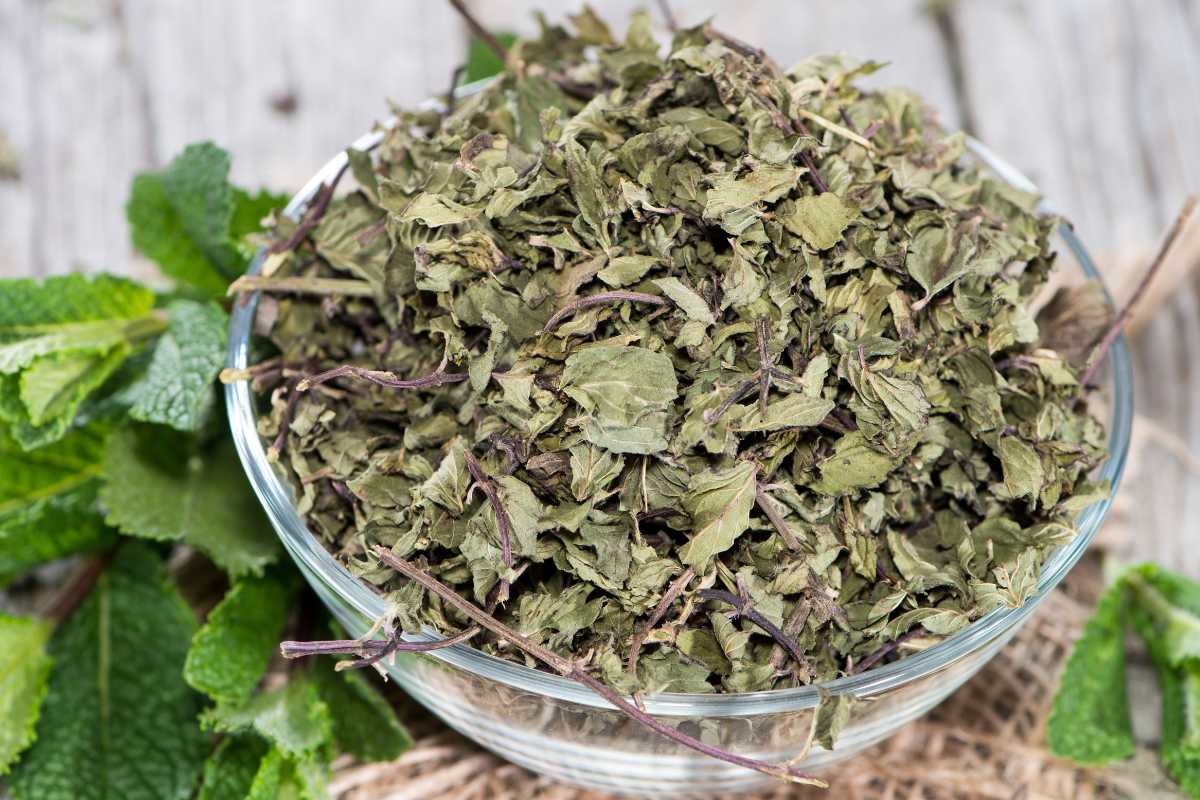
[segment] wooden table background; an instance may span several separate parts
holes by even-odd
[[[20,177],[0,180],[0,275],[45,275],[83,268],[147,275],[128,243],[123,207],[132,175],[162,165],[188,142],[211,138],[234,154],[234,179],[248,187],[296,188],[319,165],[387,112],[384,97],[407,104],[445,90],[465,51],[467,33],[448,5],[440,0],[205,0],[0,0],[0,132],[19,159]],[[910,85],[942,109],[945,123],[969,130],[1027,172],[1074,222],[1120,296],[1188,191],[1200,185],[1200,0],[742,0],[724,3],[671,0],[683,24],[715,15],[722,30],[763,47],[784,65],[816,52],[840,51],[893,63],[873,81]],[[1186,254],[1165,284],[1165,299],[1136,341],[1139,448],[1109,538],[1122,556],[1155,558],[1200,577],[1200,462],[1200,370],[1200,283],[1186,271],[1199,257]],[[556,16],[575,8],[574,3],[474,0],[473,7],[491,29],[531,31],[530,9],[540,5]],[[619,29],[636,2],[601,0],[594,6]],[[1193,236],[1189,254],[1200,253],[1200,236]]]

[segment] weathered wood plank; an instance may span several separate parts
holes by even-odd
[[[234,179],[251,186],[297,187],[321,164],[387,113],[386,97],[410,104],[447,87],[453,64],[462,57],[464,34],[445,3],[358,2],[351,6],[309,2],[194,3],[171,0],[118,0],[112,3],[44,3],[33,0],[0,0],[0,123],[22,156],[23,180],[0,184],[0,274],[44,274],[82,268],[145,272],[132,261],[123,209],[130,181],[136,172],[163,164],[189,142],[211,138],[235,153]],[[287,94],[295,98],[295,111],[286,114],[271,107]]]
[[[711,17],[719,29],[764,50],[785,68],[811,55],[844,52],[858,58],[891,62],[889,67],[866,81],[873,85],[905,85],[917,90],[943,112],[943,121],[957,128],[961,119],[943,42],[933,18],[924,12],[925,0],[807,0],[803,3],[766,0],[745,0],[736,4],[694,3],[672,0],[671,7],[680,26],[697,24]],[[564,22],[566,12],[575,10],[572,4],[551,5],[537,0],[517,0],[501,3],[490,0],[477,0],[472,4],[481,21],[491,30],[508,30],[529,35],[537,30],[531,15],[535,9],[546,9],[552,22]],[[623,33],[630,13],[636,8],[647,8],[664,37],[668,34],[656,4],[638,0],[611,0],[594,6],[619,38]]]
[[[1112,285],[1132,290],[1132,272],[1140,269],[1188,190],[1200,184],[1200,65],[1196,3],[1173,0],[963,0],[954,8],[967,88],[974,99],[979,135],[1027,171],[1076,226],[1085,242],[1098,255]],[[1185,281],[1144,328],[1134,345],[1138,412],[1150,422],[1139,427],[1144,435],[1152,428],[1176,439],[1174,446],[1200,453],[1200,373],[1195,366],[1200,355],[1200,296],[1195,280]],[[1118,554],[1129,559],[1154,559],[1200,576],[1200,553],[1189,540],[1200,522],[1200,478],[1156,436],[1139,436],[1139,453],[1120,497],[1118,517],[1126,532]]]
[[[235,154],[234,178],[242,183],[283,188],[297,187],[320,165],[387,114],[387,99],[408,105],[447,88],[454,63],[462,57],[464,36],[452,11],[445,2],[418,3],[371,0],[346,4],[277,0],[249,3],[225,2],[196,3],[185,0],[127,0],[133,62],[146,90],[155,133],[155,158],[162,163],[189,142],[209,137]],[[294,102],[294,110],[280,109],[287,98]]]
[[[0,179],[0,276],[15,276],[29,274],[32,270],[32,227],[33,207],[29,171],[24,154],[31,152],[35,134],[34,120],[28,112],[31,102],[29,95],[32,81],[28,68],[25,44],[30,38],[30,18],[21,0],[0,0],[0,99],[0,129],[20,160],[24,179]]]
[[[21,156],[23,179],[4,188],[4,249],[0,251],[0,272],[43,273],[64,271],[77,267],[121,267],[128,252],[122,212],[128,178],[145,160],[145,142],[137,112],[137,97],[128,79],[120,18],[108,4],[71,5],[5,0],[2,29],[4,57],[13,69],[3,80],[14,95],[4,94],[5,105],[20,104],[4,111],[4,124]]]

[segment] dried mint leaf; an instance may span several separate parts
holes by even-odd
[[[512,44],[507,70],[448,114],[402,111],[374,154],[354,156],[360,187],[334,195],[321,219],[295,242],[293,221],[277,220],[272,274],[305,290],[278,293],[267,332],[278,352],[261,387],[261,429],[311,529],[354,573],[386,593],[403,628],[460,631],[467,621],[367,554],[377,544],[412,562],[559,655],[581,659],[620,690],[755,691],[825,681],[949,637],[995,607],[1020,605],[1035,592],[1046,553],[1072,539],[1078,514],[1108,490],[1089,477],[1106,456],[1104,432],[1078,379],[1087,352],[1071,342],[1096,340],[1108,320],[1086,292],[1034,311],[1056,261],[1050,237],[1059,221],[1037,211],[1037,198],[1005,184],[969,158],[964,136],[942,130],[917,96],[900,89],[866,90],[856,81],[880,65],[818,55],[786,71],[705,26],[679,31],[664,51],[638,16],[622,42],[587,10],[565,27],[546,22],[537,38]],[[521,660],[512,649],[481,633],[471,643],[497,656]],[[353,291],[330,291],[326,278],[352,282]]]

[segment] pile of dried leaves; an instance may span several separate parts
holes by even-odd
[[[1086,409],[1082,362],[1108,316],[1095,288],[1060,295],[1036,318],[1030,307],[1055,262],[1048,239],[1058,221],[1035,211],[1036,198],[990,177],[964,157],[964,136],[942,132],[916,96],[902,90],[864,91],[854,82],[880,65],[817,57],[784,73],[761,53],[706,26],[678,31],[665,56],[640,15],[620,43],[590,11],[572,18],[577,34],[546,24],[540,38],[515,44],[503,76],[447,113],[401,111],[374,154],[350,152],[355,191],[335,197],[327,185],[301,223],[279,217],[264,276],[242,286],[266,289],[258,325],[279,351],[246,372],[271,401],[259,429],[292,482],[309,527],[356,573],[388,594],[403,630],[431,627],[447,635],[468,628],[460,609],[381,562],[371,548],[382,546],[491,612],[521,635],[622,691],[741,692],[795,686],[855,672],[956,631],[996,606],[1018,606],[1035,590],[1045,553],[1071,539],[1077,514],[1108,491],[1087,476],[1105,456],[1103,427]],[[535,663],[508,640],[474,630],[473,644],[498,656]]]

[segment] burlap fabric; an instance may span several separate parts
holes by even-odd
[[[974,798],[1009,800],[1172,797],[1173,793],[1160,779],[1149,752],[1115,768],[1081,769],[1050,755],[1044,745],[1044,725],[1059,675],[1072,644],[1088,616],[1101,582],[1097,565],[1091,561],[1080,564],[1013,639],[976,677],[928,716],[828,774],[829,791],[783,785],[754,799],[817,798],[844,800],[954,800]],[[340,763],[331,786],[333,796],[348,800],[601,800],[605,796],[552,783],[505,762],[417,713],[413,722],[418,745],[395,762],[362,766]]]

